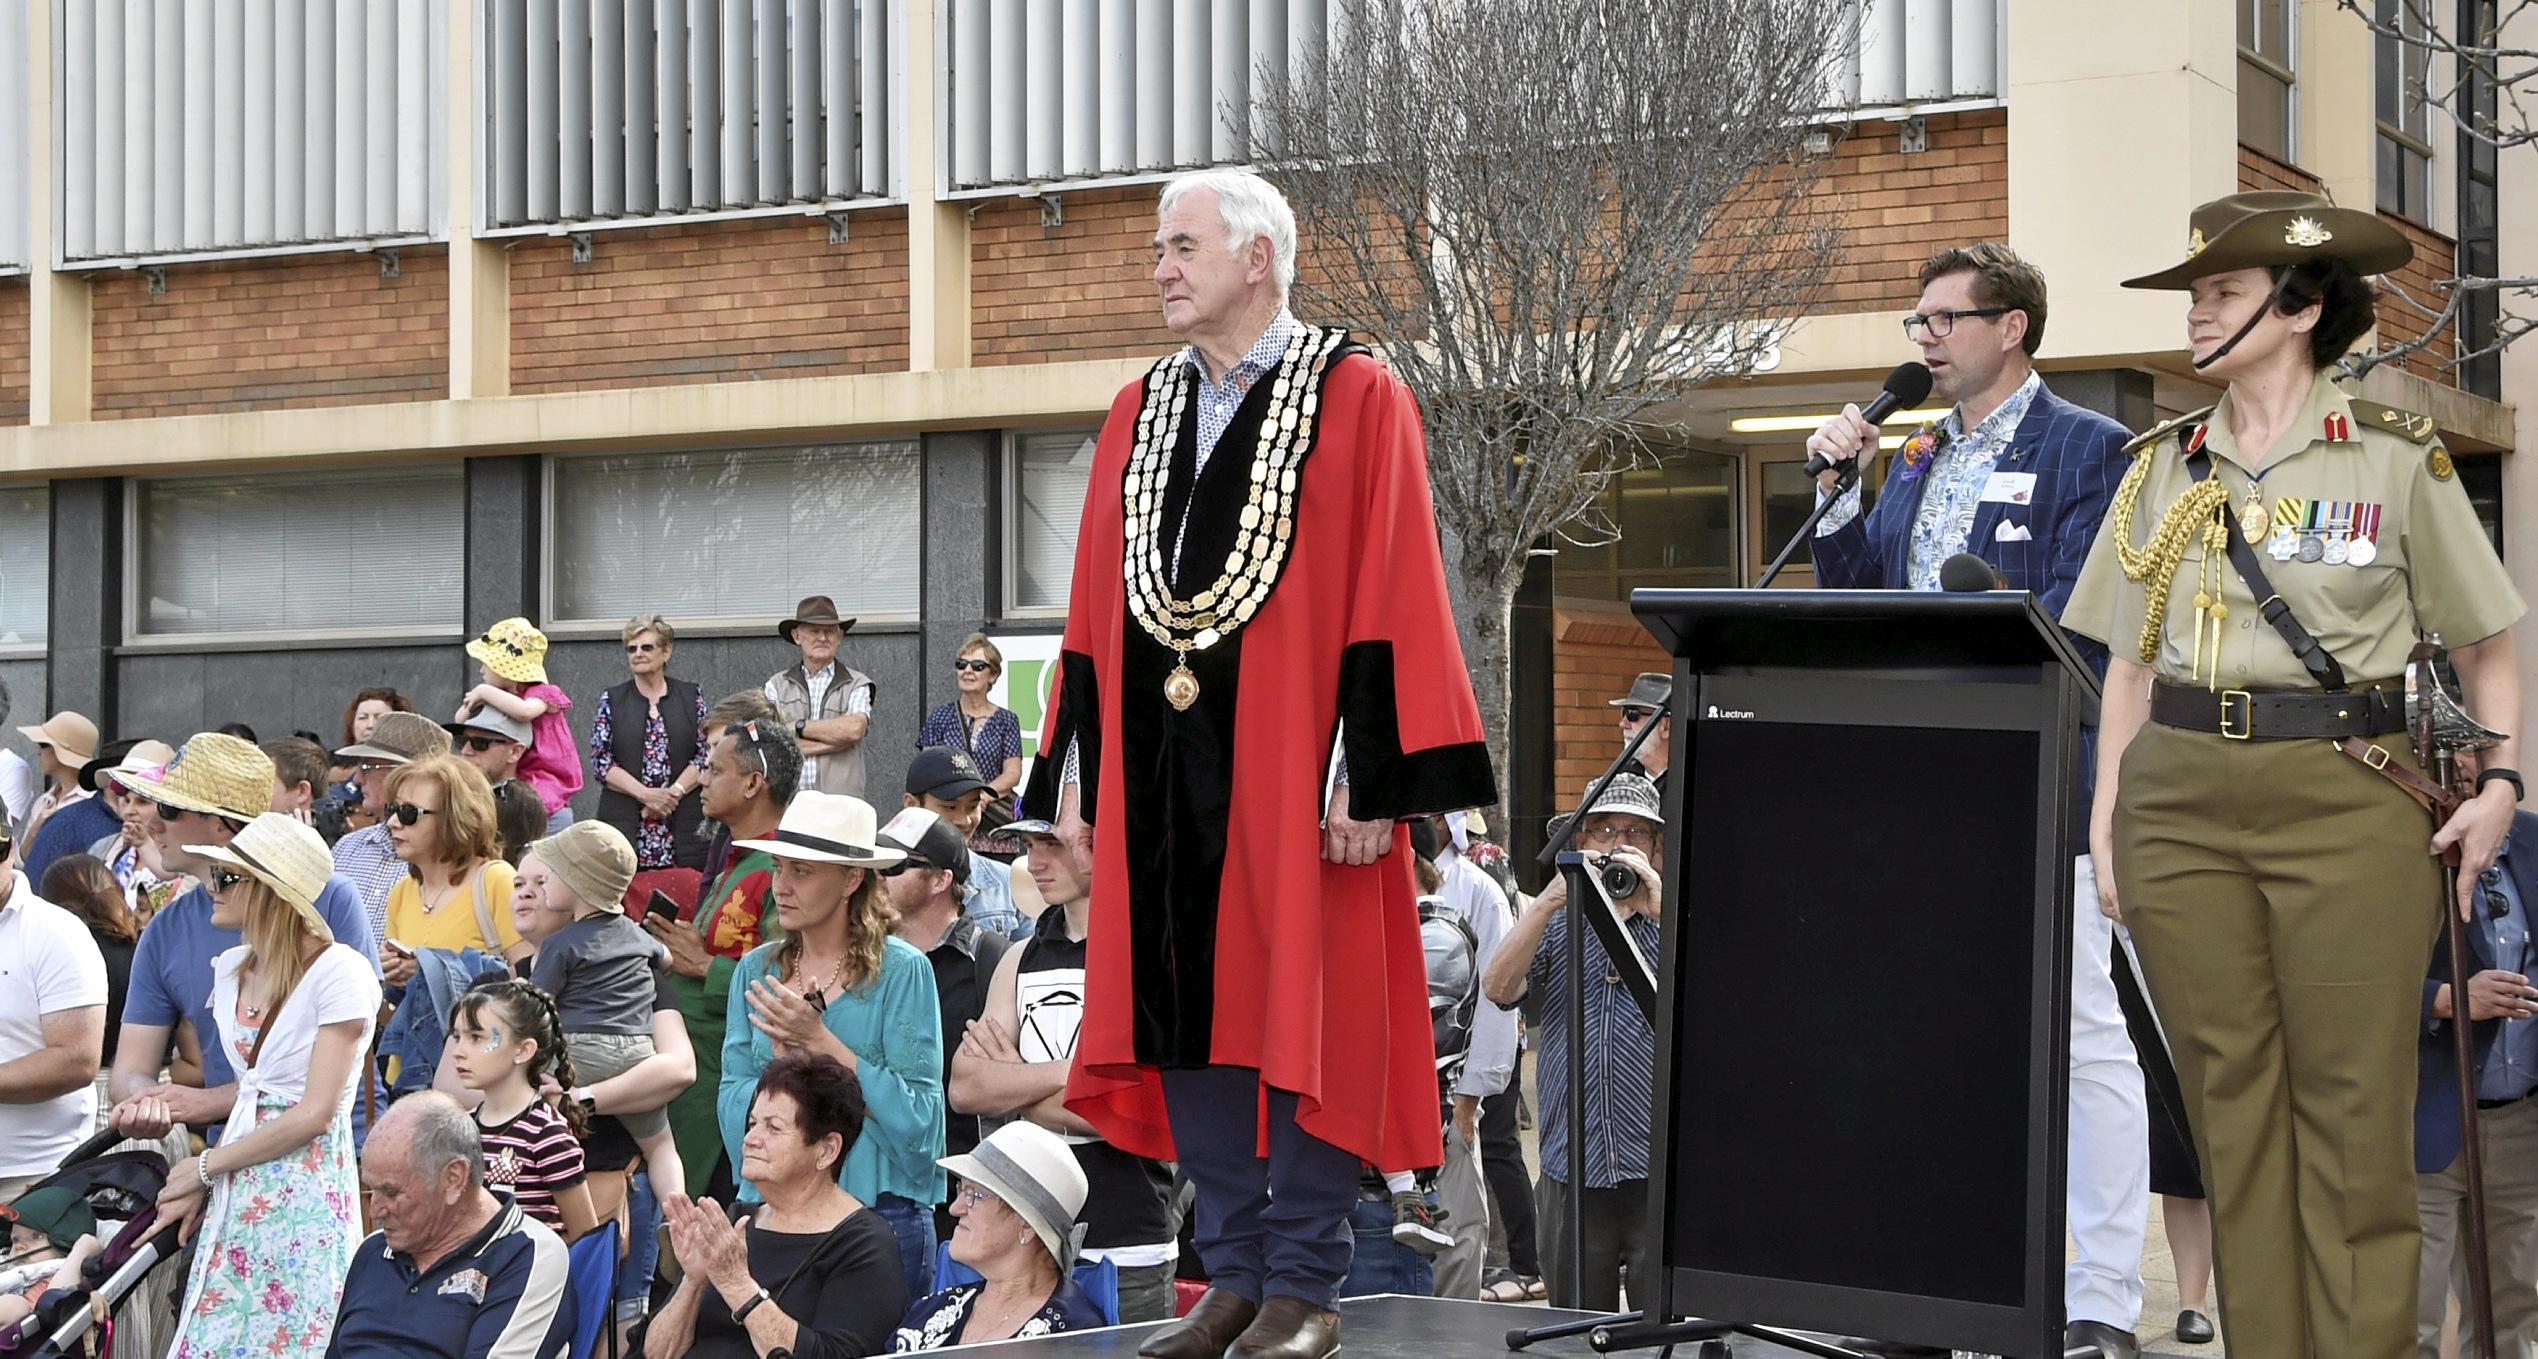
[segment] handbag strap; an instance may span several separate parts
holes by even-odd
[[[2252,546],[2233,524],[2223,525],[2230,562],[2259,601],[2259,610],[2315,681],[2327,692],[2342,692],[2348,685],[2341,665],[2293,613],[2270,582]],[[2210,455],[2200,447],[2193,447],[2184,461],[2192,481],[2201,482],[2213,474]]]
[[[476,921],[488,952],[499,955],[503,952],[489,907],[487,887],[484,883],[489,862],[478,865],[473,875],[471,892]]]

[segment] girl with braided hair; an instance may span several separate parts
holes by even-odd
[[[569,1090],[577,1081],[554,997],[526,981],[494,980],[472,989],[455,1004],[450,1025],[452,1066],[460,1083],[483,1098],[475,1113],[484,1147],[488,1187],[510,1190],[523,1211],[570,1240],[596,1224],[580,1141],[588,1134],[581,1109],[567,1100],[560,1110],[540,1095],[541,1081],[551,1072],[558,1085]]]

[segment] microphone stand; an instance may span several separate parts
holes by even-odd
[[[1861,460],[1874,454],[1874,449],[1864,449],[1861,456],[1835,465],[1837,481],[1832,493],[1821,497],[1810,513],[1765,569],[1753,588],[1768,589],[1801,545],[1811,539],[1817,526],[1833,505],[1858,484],[1861,472]]]

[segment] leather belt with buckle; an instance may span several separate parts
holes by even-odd
[[[2365,738],[2404,730],[2403,698],[2391,680],[2378,687],[2334,693],[2220,690],[2160,681],[2153,686],[2150,717],[2161,724],[2186,730],[2215,733],[2232,740],[2264,740]]]

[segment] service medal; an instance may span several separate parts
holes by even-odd
[[[2267,545],[2268,554],[2278,561],[2289,561],[2298,554],[2298,535],[2287,525],[2276,530]]]
[[[2259,490],[2252,488],[2250,497],[2238,515],[2238,527],[2245,540],[2252,545],[2265,539],[2270,530],[2271,522],[2270,514]]]
[[[2370,538],[2357,538],[2350,545],[2346,558],[2348,564],[2358,567],[2369,566],[2376,558],[2377,552],[2375,543]]]
[[[2347,540],[2340,538],[2326,541],[2322,550],[2323,562],[2332,565],[2344,565],[2349,557],[2350,550]]]
[[[2322,560],[2326,551],[2324,540],[2316,534],[2305,534],[2300,538],[2297,553],[2298,560],[2305,563],[2316,563]]]

